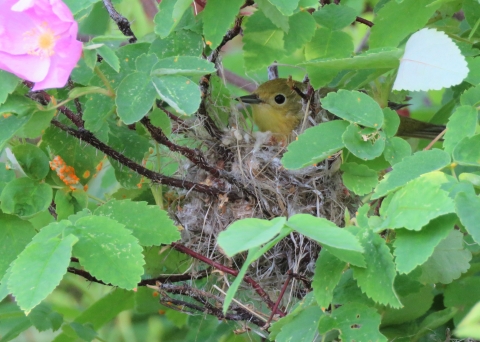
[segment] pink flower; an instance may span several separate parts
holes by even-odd
[[[23,79],[35,82],[34,90],[63,87],[66,83],[72,70],[76,65],[81,55],[82,49],[82,43],[76,40],[78,26],[67,6],[61,0],[0,0],[0,69],[10,72]]]

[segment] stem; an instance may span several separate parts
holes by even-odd
[[[110,97],[115,97],[115,92],[110,83],[98,66],[94,66],[94,71],[104,84],[107,89],[108,89],[108,93],[106,93],[104,94]]]

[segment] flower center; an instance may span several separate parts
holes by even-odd
[[[48,23],[45,22],[40,26],[24,33],[24,38],[28,54],[35,55],[42,57],[49,57],[55,54],[54,48],[57,37],[51,28],[49,28]]]

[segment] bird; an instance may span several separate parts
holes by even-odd
[[[293,84],[299,91],[304,91],[307,86],[303,83],[283,78],[277,78],[263,83],[250,95],[242,96],[236,99],[243,103],[250,104],[252,108],[254,122],[262,132],[270,131],[274,134],[288,136],[299,126],[304,117],[303,104],[303,100],[299,93],[293,88]],[[400,125],[396,136],[420,138],[429,139],[433,139],[445,130],[445,126],[428,123],[403,116],[399,116],[400,120]],[[389,103],[389,107],[393,109],[398,109],[407,105]]]

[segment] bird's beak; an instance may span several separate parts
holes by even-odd
[[[254,94],[249,95],[243,96],[236,98],[237,102],[238,101],[249,104],[258,104],[263,102],[263,101],[259,99],[258,95]]]

